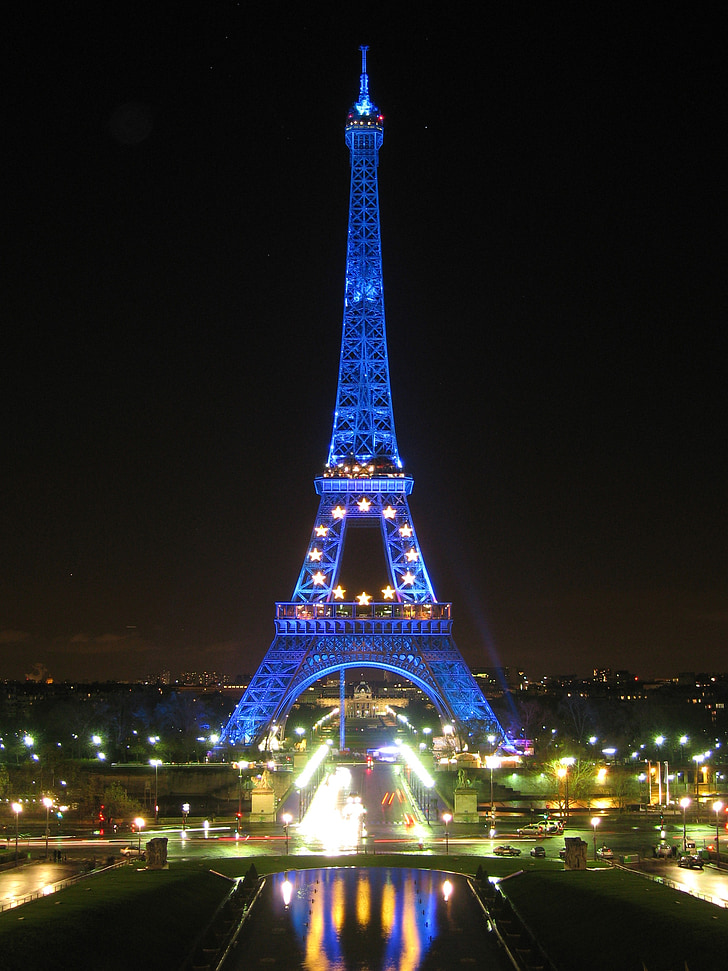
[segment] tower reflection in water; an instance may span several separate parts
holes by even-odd
[[[450,912],[459,889],[462,896],[469,896],[464,883],[455,884],[460,878],[434,871],[420,870],[338,868],[281,873],[273,876],[273,906],[287,912],[303,957],[302,966],[311,971],[334,971],[356,966],[411,971],[419,967],[428,950],[452,919]]]

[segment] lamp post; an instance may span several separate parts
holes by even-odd
[[[687,781],[687,773],[685,769],[684,760],[684,746],[688,743],[689,739],[686,735],[682,735],[679,739],[680,751],[680,759],[682,770],[684,774],[684,786],[686,793],[688,784]]]
[[[19,802],[12,802],[12,809],[15,815],[16,822],[15,845],[15,865],[18,866],[18,841],[19,819],[19,815],[23,808]]]
[[[719,832],[719,814],[723,807],[723,802],[719,800],[714,802],[712,807],[716,815],[716,853],[718,866],[720,864]]]
[[[596,863],[597,857],[597,845],[596,838],[597,828],[600,822],[599,817],[592,817],[591,823],[593,830],[593,842],[594,860]]]
[[[155,804],[154,808],[155,814],[155,827],[158,823],[159,810],[158,803],[158,767],[162,764],[162,760],[158,759],[150,759],[149,761],[150,765],[154,766],[155,772]]]
[[[289,848],[289,825],[292,820],[291,814],[285,813],[282,817],[285,829],[286,853],[288,856]]]
[[[49,828],[49,811],[53,803],[52,798],[45,796],[42,801],[46,809],[46,818],[45,841],[45,858],[48,859]]]
[[[136,825],[138,832],[138,852],[141,856],[141,831],[145,824],[144,818],[138,817],[134,821],[135,827]]]
[[[659,750],[665,741],[664,736],[658,735],[655,740],[655,743],[658,748],[658,758],[656,763],[657,769],[658,795],[658,805],[662,805],[663,801],[662,790],[662,768],[659,756]]]
[[[183,834],[186,830],[186,823],[187,817],[190,811],[190,803],[184,803],[181,808],[182,814],[182,828]]]
[[[680,805],[683,810],[683,850],[685,853],[686,847],[686,811],[692,800],[688,797],[683,797],[680,801]]]
[[[445,812],[442,817],[445,824],[446,855],[449,855],[449,824],[452,819],[452,815],[448,812]]]

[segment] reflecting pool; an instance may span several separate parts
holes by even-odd
[[[292,871],[271,875],[238,939],[236,951],[224,968],[282,967],[310,971],[409,971],[467,966],[498,971],[506,967],[494,936],[488,932],[487,923],[463,876],[432,870],[350,867]]]

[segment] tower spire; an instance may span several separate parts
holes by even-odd
[[[361,52],[362,60],[362,72],[360,76],[360,87],[359,100],[356,105],[361,114],[368,113],[364,108],[371,106],[368,89],[368,77],[366,63],[366,55],[369,47],[364,45],[359,48]]]

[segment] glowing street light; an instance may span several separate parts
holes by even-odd
[[[53,799],[47,796],[43,798],[42,802],[46,809],[46,819],[45,842],[45,853],[46,861],[48,858],[49,827],[49,811],[53,804]]]
[[[19,815],[23,808],[21,803],[17,802],[12,802],[12,811],[14,812],[16,821],[15,846],[15,865],[18,866],[18,841],[19,819]]]
[[[449,880],[445,880],[442,887],[444,901],[448,902],[453,890],[453,885]]]
[[[687,850],[686,849],[686,812],[687,808],[691,803],[691,799],[688,797],[683,797],[680,801],[680,805],[683,810],[683,851]]]
[[[283,813],[282,819],[285,829],[286,851],[286,855],[288,855],[289,849],[289,826],[292,820],[292,816],[288,813]]]
[[[446,855],[449,855],[449,824],[452,819],[452,814],[448,812],[445,812],[442,817],[445,824],[446,853]]]
[[[591,823],[593,830],[593,839],[594,859],[595,863],[597,859],[597,842],[596,840],[597,828],[600,822],[599,817],[592,817]]]
[[[723,802],[719,800],[713,803],[712,807],[716,815],[716,852],[718,867],[720,864],[719,834],[719,814],[723,807]]]
[[[158,769],[161,764],[163,764],[161,759],[150,759],[148,764],[154,766],[155,772],[155,827],[158,823],[159,808],[158,805]]]
[[[560,766],[557,772],[558,777],[565,780],[565,810],[564,814],[566,822],[568,822],[569,812],[569,768],[574,765],[575,761],[574,757],[564,757],[560,759]]]
[[[136,827],[139,835],[138,838],[138,852],[141,856],[141,831],[145,824],[144,818],[139,817],[134,818],[134,824]]]

